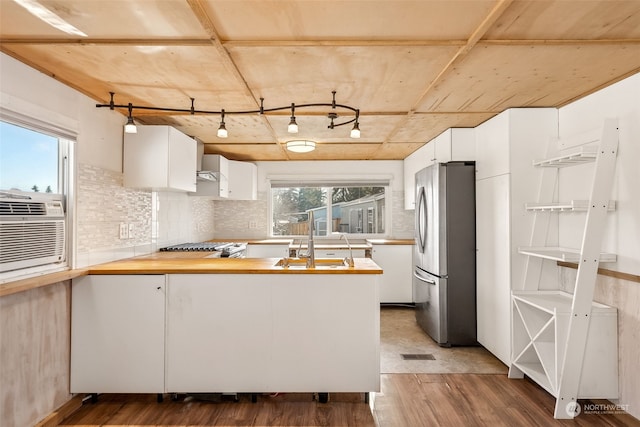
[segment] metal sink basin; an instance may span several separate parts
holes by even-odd
[[[315,258],[315,269],[340,268],[349,268],[349,264],[347,260],[343,259],[329,258]],[[277,261],[275,265],[276,267],[289,268],[302,269],[306,269],[307,258],[282,258]]]

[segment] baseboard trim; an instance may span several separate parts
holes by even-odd
[[[84,399],[84,395],[76,395],[42,420],[33,427],[54,427],[58,426],[61,422],[72,414],[80,408]]]

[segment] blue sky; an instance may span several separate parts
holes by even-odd
[[[57,138],[46,135],[9,124],[0,121],[0,190],[17,189],[25,191],[32,191],[33,186],[37,184],[39,191],[43,192],[50,186],[53,193],[58,192],[57,186],[58,152],[58,142]]]

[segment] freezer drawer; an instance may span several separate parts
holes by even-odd
[[[441,345],[447,345],[448,338],[447,333],[446,293],[447,279],[430,275],[417,267],[414,271],[413,279],[415,294],[415,314],[418,325],[435,341]]]

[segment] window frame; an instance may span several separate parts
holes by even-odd
[[[77,136],[76,132],[65,127],[44,121],[37,118],[0,107],[0,121],[57,139],[58,151],[57,192],[54,194],[61,194],[65,217],[65,261],[58,263],[51,263],[18,269],[0,273],[0,284],[46,274],[69,270],[74,265],[75,251],[74,207],[75,203],[75,149],[77,142]]]
[[[314,235],[314,239],[336,239],[342,233],[352,240],[357,239],[385,238],[390,235],[392,220],[391,214],[392,210],[388,205],[392,199],[391,178],[386,176],[374,176],[365,178],[341,177],[333,177],[329,180],[325,178],[319,178],[311,179],[303,177],[281,177],[275,176],[267,177],[268,191],[268,214],[269,234],[270,238],[302,238],[307,236],[298,234],[286,235],[274,235],[273,188],[278,187],[282,188],[289,187],[295,188],[304,187],[328,188],[328,197],[325,205],[327,212],[327,235]],[[329,229],[333,224],[333,204],[330,195],[333,188],[346,187],[359,187],[384,187],[384,205],[382,214],[384,230],[382,233],[350,233]],[[366,221],[367,212],[363,209],[363,220]]]

